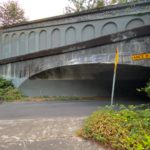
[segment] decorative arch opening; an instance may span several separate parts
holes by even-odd
[[[18,48],[17,46],[18,42],[17,44],[18,39],[16,33],[14,33],[11,38],[11,55],[13,56],[17,56],[18,54]]]
[[[57,47],[59,47],[61,44],[61,34],[60,29],[57,28],[53,30],[51,34],[51,42],[52,48]]]
[[[116,33],[118,30],[117,24],[113,22],[109,22],[105,24],[104,24],[101,30],[101,35],[106,35],[114,33]]]
[[[4,45],[3,58],[6,58],[11,56],[9,48],[9,35],[7,33],[4,37]]]
[[[128,29],[132,29],[138,27],[140,27],[144,25],[144,21],[142,19],[138,18],[135,19],[131,20],[130,20],[126,26],[127,31]]]
[[[39,48],[40,50],[48,48],[47,47],[47,31],[46,30],[42,30],[39,35]]]
[[[95,27],[93,25],[89,24],[89,25],[84,26],[82,30],[82,41],[85,41],[95,38]]]
[[[36,33],[33,31],[32,30],[29,34],[28,42],[28,46],[29,52],[34,52],[36,49]]]
[[[26,36],[24,32],[22,32],[19,37],[19,55],[24,54],[25,54],[27,50],[26,43]]]
[[[67,28],[65,34],[65,42],[67,45],[71,44],[76,43],[76,29],[75,28],[71,26],[72,27]]]

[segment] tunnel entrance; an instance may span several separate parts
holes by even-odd
[[[21,91],[26,95],[31,96],[89,96],[110,97],[111,93],[112,82],[113,74],[113,64],[85,64],[81,65],[77,65],[60,67],[44,71],[31,77],[23,83],[20,87]],[[143,95],[138,93],[136,89],[142,87],[143,87],[150,77],[150,68],[146,67],[135,66],[123,65],[118,65],[117,79],[116,82],[115,97],[138,96]]]

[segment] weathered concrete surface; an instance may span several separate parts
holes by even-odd
[[[0,74],[5,78],[12,80],[15,86],[20,88],[25,95],[34,96],[67,96],[65,95],[74,96],[109,96],[111,88],[113,68],[108,66],[113,64],[115,55],[116,47],[119,49],[119,65],[124,67],[126,71],[120,74],[124,79],[118,82],[126,85],[133,80],[133,83],[139,82],[137,84],[146,82],[149,75],[150,59],[135,61],[131,59],[132,54],[145,53],[149,53],[150,41],[150,37],[149,12],[150,2],[135,4],[133,8],[141,9],[135,13],[129,4],[119,8],[119,13],[121,8],[129,8],[129,14],[127,15],[131,20],[122,29],[122,25],[125,25],[124,19],[117,25],[111,21],[105,23],[101,30],[102,34],[96,36],[92,33],[98,33],[99,28],[98,24],[92,25],[88,17],[92,15],[97,16],[98,11],[92,12],[91,14],[83,13],[87,17],[84,21],[78,20],[81,17],[77,15],[71,17],[77,21],[72,23],[78,24],[80,22],[90,22],[87,24],[82,26],[83,28],[81,31],[80,24],[77,31],[81,34],[82,40],[76,40],[70,43],[68,42],[61,44],[61,39],[71,39],[74,32],[74,26],[68,27],[65,31],[65,35],[62,36],[58,33],[61,33],[58,27],[51,29],[52,37],[47,36],[47,30],[42,30],[39,34],[41,35],[36,34],[35,31],[27,32],[28,36],[22,32],[27,25],[27,30],[33,29],[32,25],[41,29],[41,23],[45,24],[46,21],[51,24],[52,22],[57,20],[58,18],[42,21],[19,25],[6,28],[3,29],[2,45],[6,45],[2,49],[7,55],[10,48],[17,50],[18,46],[24,53],[20,53],[14,56],[13,54],[8,57],[2,57],[0,61]],[[97,72],[87,73],[92,68],[88,69],[84,68],[83,66],[92,64],[104,66],[97,69]],[[42,45],[44,41],[53,45],[49,47],[44,47],[36,52],[35,49],[40,45],[36,45],[42,39],[41,43]],[[132,76],[128,77],[128,65],[135,66],[136,70],[136,73],[134,77],[132,69],[131,72]],[[137,78],[141,65],[144,69],[144,75],[142,74]],[[64,72],[65,67],[71,68],[67,70],[67,76]],[[73,71],[74,66],[78,66],[78,71]],[[19,39],[20,45],[16,45],[16,39]],[[114,17],[112,12],[111,20],[119,16],[118,15]],[[12,40],[9,39],[9,33],[12,34]],[[136,13],[136,18],[130,18],[131,13],[135,17]],[[19,32],[19,36],[15,33],[10,33],[14,31]],[[115,11],[113,7],[107,10]],[[137,89],[136,85],[130,91]],[[63,21],[59,18],[58,24]],[[117,87],[122,90],[121,84]],[[28,45],[29,50],[25,51]],[[126,16],[125,11],[122,16]],[[121,27],[120,31],[116,27]],[[111,34],[113,30],[116,33]],[[142,18],[146,18],[143,22]],[[104,71],[109,68],[111,70]],[[53,40],[50,42],[46,40]],[[139,19],[137,16],[141,16]],[[68,17],[64,16],[64,17],[65,19]],[[30,39],[26,39],[27,36]],[[30,89],[33,89],[32,93]],[[118,9],[116,6],[115,10]],[[99,12],[101,13],[105,10]],[[79,35],[75,33],[75,35]],[[12,43],[8,42],[12,41]]]
[[[82,125],[83,121],[84,118],[53,118],[49,119],[40,119],[12,120],[0,120],[0,149],[3,150],[49,150],[47,149],[56,150],[103,150],[105,149],[100,146],[99,146],[94,143],[89,142],[77,137],[74,132]]]
[[[34,52],[41,50],[46,49],[63,46],[88,40],[96,38],[101,36],[126,30],[146,25],[150,25],[150,3],[148,0],[147,2],[131,3],[122,5],[110,6],[99,9],[72,14],[59,16],[30,22],[25,23],[0,29],[0,59],[9,58],[13,56],[17,56]]]
[[[131,65],[140,66],[145,66],[149,67],[150,65],[150,59],[144,60],[134,61],[131,59],[131,55],[139,53],[149,53],[149,50],[150,40],[149,36],[138,38],[137,38],[130,40],[130,35],[128,38],[122,39],[123,35],[121,35],[121,40],[120,42],[120,37],[118,34],[119,42],[115,42],[107,45],[102,45],[90,48],[83,48],[87,45],[82,45],[83,47],[80,47],[80,50],[76,51],[76,49],[69,51],[64,52],[65,50],[61,49],[62,52],[60,54],[47,56],[33,59],[31,60],[29,59],[22,61],[21,60],[17,62],[5,64],[0,65],[0,74],[7,78],[12,79],[15,85],[19,87],[24,81],[33,76],[42,72],[59,67],[72,66],[76,65],[91,64],[110,64],[114,63],[115,50],[117,46],[119,50],[119,64]],[[51,52],[51,50],[48,51]]]

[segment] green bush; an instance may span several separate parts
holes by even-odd
[[[13,83],[12,82],[1,77],[0,78],[0,101],[5,101],[20,100],[22,97],[22,95],[20,91],[14,87]]]
[[[150,99],[150,78],[149,80],[144,88],[138,89],[139,92],[145,92]]]
[[[13,83],[12,82],[1,77],[0,78],[0,89],[4,89],[8,87],[14,87]]]
[[[85,122],[82,128],[76,133],[80,136],[81,136],[86,139],[91,139],[97,142],[102,143],[105,145],[108,145],[115,149],[128,150],[149,150],[150,148],[150,110],[149,108],[145,109],[134,109],[122,107],[118,110],[106,107],[106,108],[97,111],[92,114]]]

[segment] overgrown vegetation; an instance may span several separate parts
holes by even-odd
[[[0,78],[0,101],[5,101],[20,100],[22,97],[22,95],[20,91],[14,87],[13,83],[12,82],[1,77]]]
[[[24,11],[19,4],[18,1],[14,0],[9,0],[9,1],[1,3],[0,4],[0,25],[7,26],[19,23],[24,22],[27,20],[24,14],[25,14]]]
[[[86,139],[90,139],[95,141],[99,143],[104,143],[102,144],[110,146],[114,149],[129,150],[149,150],[150,148],[150,105],[144,105],[146,106],[139,107],[131,106],[127,108],[123,106],[118,107],[114,106],[112,107],[108,106],[103,109],[97,111],[92,114],[85,122],[82,128],[76,133],[80,136]]]
[[[150,78],[149,80],[144,88],[138,89],[139,92],[145,92],[150,99]]]
[[[68,0],[69,3],[67,7],[65,7],[66,11],[66,13],[78,12],[91,9],[96,8],[101,8],[108,5],[114,5],[122,3],[135,2],[141,1],[139,0]]]
[[[77,101],[81,101],[94,100],[99,100],[103,99],[103,100],[108,98],[95,97],[97,96],[93,97],[92,95],[92,97],[82,96],[37,96],[35,97],[25,97],[24,96],[23,101],[34,101],[38,102],[45,101],[75,101],[73,100]]]

